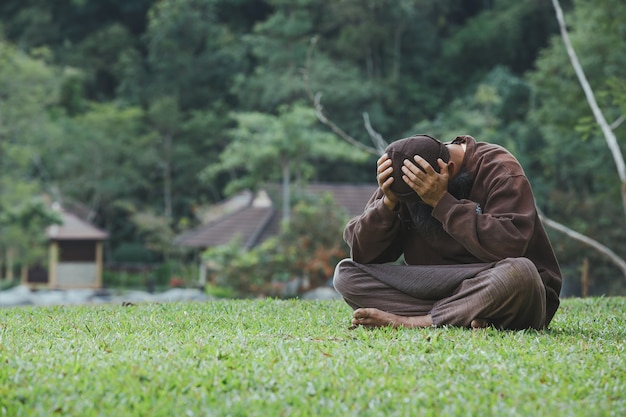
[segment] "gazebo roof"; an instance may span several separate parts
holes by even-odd
[[[72,213],[61,211],[60,215],[62,219],[62,224],[49,226],[46,230],[46,236],[51,240],[104,240],[108,238],[108,233],[81,219]]]

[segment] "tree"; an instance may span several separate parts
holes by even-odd
[[[47,153],[43,158],[53,180],[60,190],[62,195],[74,200],[88,204],[90,211],[89,219],[95,218],[99,211],[116,200],[130,198],[137,193],[143,192],[151,187],[147,173],[152,171],[155,159],[149,139],[142,131],[142,119],[144,115],[141,109],[134,107],[122,107],[112,104],[92,104],[87,112],[73,118],[63,118],[58,121],[63,128],[63,137],[50,146]]]
[[[42,60],[34,58],[18,50],[12,45],[0,39],[0,258],[4,254],[9,265],[18,257],[26,264],[35,258],[27,258],[34,241],[44,235],[45,221],[48,217],[39,200],[46,185],[41,183],[45,175],[40,164],[43,147],[56,135],[50,115],[58,96],[60,75]]]
[[[93,100],[110,100],[114,98],[121,77],[118,69],[121,57],[130,50],[140,49],[139,36],[146,26],[146,12],[156,0],[114,0],[86,1],[64,0],[51,1],[39,0],[5,0],[0,5],[0,15],[6,35],[22,50],[29,51],[44,47],[51,52],[51,62],[60,67],[73,67],[82,71],[81,89],[86,98]]]
[[[246,63],[243,49],[234,33],[218,17],[221,0],[164,0],[155,4],[148,13],[148,25],[145,36],[146,60],[133,63],[134,67],[125,71],[136,76],[131,80],[126,80],[125,85],[128,90],[139,89],[138,95],[144,103],[163,97],[176,97],[179,101],[178,106],[183,111],[201,108],[210,108],[212,103],[231,102],[230,89],[236,76]]]
[[[585,94],[586,99],[593,113],[595,120],[601,129],[612,155],[622,184],[621,189],[625,216],[626,214],[626,167],[623,156],[612,127],[606,120],[596,100],[595,95],[589,83],[570,40],[565,23],[562,10],[558,0],[551,0],[554,6],[562,37],[571,63],[576,73],[579,82]],[[624,116],[623,114],[619,116],[623,120]]]
[[[314,110],[300,105],[281,107],[278,115],[254,112],[233,114],[233,118],[237,121],[237,127],[230,132],[232,140],[221,154],[219,163],[210,166],[203,172],[206,180],[213,180],[220,172],[229,172],[233,178],[225,189],[228,194],[243,189],[256,189],[263,183],[280,179],[282,184],[283,216],[285,221],[289,220],[291,199],[290,195],[291,181],[296,180],[302,182],[309,178],[316,171],[313,164],[318,158],[339,162],[343,160],[364,160],[366,154],[352,148],[335,138],[332,134],[315,129],[316,119]]]
[[[173,147],[181,128],[181,116],[177,100],[172,97],[165,97],[153,102],[150,106],[148,112],[148,118],[150,122],[154,127],[154,131],[161,143],[159,155],[159,164],[162,172],[163,192],[163,211],[166,218],[171,218],[173,213],[172,192],[172,176],[173,154]]]
[[[243,249],[237,238],[227,245],[207,249],[202,256],[204,260],[212,264],[214,271],[212,284],[231,289],[244,296],[264,294],[283,295],[276,287],[280,288],[288,281],[299,282],[297,290],[305,290],[324,285],[332,275],[334,267],[338,261],[348,256],[348,248],[340,237],[348,215],[328,196],[319,196],[305,195],[301,193],[297,197],[292,220],[288,223],[282,223],[279,233],[250,250]]]
[[[0,212],[0,230],[6,246],[6,278],[10,280],[13,276],[14,261],[18,259],[24,272],[28,267],[38,264],[47,264],[46,239],[45,231],[47,227],[57,224],[62,224],[62,220],[58,212],[52,210],[42,198],[34,198],[24,201],[20,204]],[[0,279],[3,278],[1,267],[0,269]]]
[[[606,163],[612,159],[602,130],[596,122],[578,78],[563,44],[563,36],[555,36],[546,50],[541,53],[536,63],[536,69],[527,75],[533,87],[533,103],[527,121],[536,127],[536,144],[534,156],[543,182],[540,204],[548,218],[561,220],[582,235],[595,237],[616,254],[624,253],[623,227],[617,226],[624,223],[623,204],[619,204],[622,184],[614,169],[614,164]],[[592,4],[575,1],[567,19],[569,25],[568,36],[586,78],[598,104],[606,118],[617,121],[612,125],[616,136],[624,128],[618,123],[625,108],[620,98],[624,88],[614,88],[625,83],[622,69],[626,64],[622,16],[626,11],[624,4],[618,1],[605,0]],[[610,266],[605,266],[605,254],[599,257],[580,245],[570,234],[564,239],[557,236],[553,239],[563,268],[568,273],[573,273],[581,258],[590,256],[595,268],[596,284],[604,292],[618,290],[613,277],[616,271]]]

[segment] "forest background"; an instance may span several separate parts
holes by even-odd
[[[85,217],[110,233],[105,250],[106,263],[132,262],[165,265],[183,265],[193,260],[172,243],[175,235],[198,224],[200,209],[243,189],[255,189],[288,176],[298,186],[308,181],[372,185],[376,157],[347,144],[317,120],[311,94],[319,93],[326,116],[365,146],[373,146],[362,114],[367,113],[371,126],[389,142],[421,131],[448,141],[460,133],[505,146],[520,160],[533,186],[538,206],[547,216],[606,245],[622,257],[626,257],[625,218],[615,164],[568,59],[551,2],[544,0],[438,0],[5,0],[0,3],[0,259],[5,270],[9,258],[24,266],[41,260],[43,252],[36,250],[43,226],[55,216],[46,209],[52,200],[81,210]],[[572,42],[602,110],[625,152],[626,123],[621,123],[626,112],[626,5],[622,0],[562,1]],[[566,293],[579,295],[583,259],[589,259],[590,294],[626,294],[626,279],[614,265],[594,250],[558,233],[549,231],[566,279]],[[293,226],[264,253],[275,257],[243,260],[257,272],[271,265],[282,250],[303,237]],[[333,210],[327,201],[294,208],[294,223],[299,219],[301,231]],[[342,218],[326,228],[339,246]],[[233,263],[233,249],[214,254]]]

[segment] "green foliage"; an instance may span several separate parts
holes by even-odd
[[[85,306],[6,309],[0,321],[0,413],[13,416],[47,416],[55,414],[90,417],[103,415],[146,416],[201,415],[224,416],[380,416],[504,415],[527,416],[547,415],[580,416],[617,416],[626,414],[623,344],[626,335],[625,298],[566,299],[548,331],[499,332],[493,329],[474,331],[459,328],[348,330],[351,311],[342,301],[312,302],[293,300],[244,300],[201,303],[141,304],[131,307],[111,306]]]
[[[527,75],[533,89],[534,104],[528,115],[529,122],[535,125],[538,133],[535,146],[529,150],[529,155],[538,162],[536,176],[546,183],[538,197],[540,205],[549,216],[568,225],[576,230],[600,241],[622,256],[626,253],[622,231],[625,223],[620,193],[621,186],[611,154],[599,127],[592,118],[592,113],[566,54],[561,37],[555,36],[536,62],[536,69]],[[574,1],[573,8],[565,17],[570,33],[571,41],[604,115],[610,123],[624,113],[622,95],[624,87],[615,87],[616,80],[623,79],[626,62],[626,44],[624,40],[623,16],[626,12],[626,5],[619,1],[604,0],[593,4],[582,1]],[[610,282],[615,273],[602,272],[606,267],[604,260],[581,245],[555,236],[558,257],[565,269],[575,271],[580,268],[582,258],[589,257],[592,267],[591,274],[598,288],[615,288]],[[623,154],[626,150],[623,139],[624,125],[614,130]]]
[[[103,270],[103,287],[109,289],[138,289],[145,290],[149,272],[132,270],[130,268],[126,269],[111,270],[107,269]]]
[[[261,263],[261,258],[266,256],[266,248],[270,247],[271,243],[267,243],[255,250],[247,250],[242,247],[240,241],[236,238],[228,244],[210,248],[203,253],[202,257],[209,267],[211,275],[210,284],[228,289],[240,296],[264,293],[268,288],[267,283],[273,279],[274,265],[266,261]],[[264,265],[263,270],[259,268],[260,263]]]
[[[137,227],[140,236],[144,239],[146,248],[156,253],[162,253],[167,260],[174,249],[173,243],[175,236],[175,232],[170,223],[169,219],[165,217],[156,215],[150,212],[140,212],[134,214],[132,219]]]
[[[64,135],[49,146],[49,151],[43,158],[57,184],[67,196],[81,202],[90,203],[95,211],[110,205],[116,199],[128,197],[135,193],[148,189],[151,185],[146,174],[154,157],[149,137],[142,135],[142,126],[143,110],[135,107],[122,107],[112,103],[100,104],[92,103],[88,111],[73,118],[63,118],[59,120],[64,130]]]
[[[481,76],[495,66],[504,65],[518,72],[532,66],[536,51],[545,46],[546,39],[556,28],[556,22],[554,16],[554,11],[550,2],[538,1],[511,2],[504,0],[497,0],[492,2],[493,6],[469,20],[466,24],[452,35],[450,40],[444,44],[443,55],[449,65],[460,65],[464,67],[468,64],[476,67],[471,72],[473,76]],[[458,87],[467,86],[468,81],[473,84],[476,79],[468,79],[466,71],[448,72],[453,77],[452,81],[453,85]],[[500,52],[494,55],[494,49]]]
[[[328,279],[332,277],[334,266],[342,259],[348,256],[348,247],[340,240],[348,216],[343,209],[336,204],[330,195],[325,195],[320,197],[306,196],[301,196],[302,200],[295,205],[293,218],[289,223],[283,224],[278,239],[282,244],[281,246],[295,252],[289,269],[292,276],[304,276],[308,278],[311,286],[316,287],[325,284]]]
[[[0,251],[10,249],[18,256],[22,266],[31,266],[37,263],[45,264],[47,260],[47,250],[45,229],[50,226],[62,224],[62,220],[58,212],[52,210],[40,199],[31,199],[0,212]]]
[[[219,1],[214,0],[165,0],[156,3],[149,11],[146,41],[148,52],[146,61],[149,71],[145,73],[133,71],[141,76],[135,81],[145,89],[144,99],[150,100],[163,95],[174,95],[179,97],[181,109],[187,109],[209,107],[211,103],[228,100],[229,88],[235,75],[240,72],[245,61],[242,47],[228,26],[220,22],[217,16]]]
[[[520,127],[514,125],[515,121],[524,116],[528,110],[530,89],[526,82],[504,67],[495,67],[471,90],[466,95],[458,97],[443,111],[435,118],[419,122],[412,128],[412,132],[427,132],[445,140],[450,140],[461,134],[469,134],[481,141],[496,143],[505,146],[515,154],[518,146],[515,136]]]
[[[205,293],[213,297],[231,299],[236,298],[236,294],[234,290],[230,288],[222,286],[219,286],[211,284],[207,284],[205,287]]]
[[[65,203],[86,206],[91,217],[111,234],[105,257],[122,245],[143,240],[131,217],[139,211],[170,219],[172,226],[188,222],[197,206],[217,201],[231,191],[281,179],[353,182],[371,181],[375,157],[339,158],[337,153],[355,153],[323,138],[328,129],[318,123],[306,103],[308,90],[321,93],[325,113],[350,135],[370,145],[362,116],[367,111],[375,129],[389,141],[421,131],[447,139],[461,133],[507,146],[520,161],[532,182],[540,206],[549,215],[603,241],[621,255],[625,249],[621,237],[620,186],[610,154],[588,108],[558,35],[555,16],[550,1],[358,0],[124,0],[4,0],[0,4],[0,212],[44,192]],[[599,0],[592,3],[576,0],[563,3],[572,41],[607,119],[612,123],[626,112],[623,0]],[[590,250],[555,237],[566,270],[576,271],[580,257],[590,255]],[[626,123],[614,129],[621,147]],[[609,281],[615,272],[597,272]]]
[[[209,166],[204,172],[204,177],[210,181],[222,172],[229,172],[235,177],[224,190],[229,194],[245,189],[256,189],[261,184],[269,181],[284,180],[291,181],[294,177],[305,181],[315,172],[314,163],[321,159],[333,161],[350,160],[364,160],[367,156],[364,152],[354,149],[331,134],[317,129],[315,113],[311,108],[298,105],[281,107],[277,116],[258,112],[233,114],[233,118],[237,121],[237,125],[230,133],[232,139],[220,156],[220,162]]]
[[[203,258],[213,271],[212,285],[229,288],[244,296],[261,294],[284,295],[284,282],[302,279],[299,290],[312,288],[324,285],[332,275],[335,264],[348,255],[347,247],[341,240],[341,234],[348,216],[334,202],[330,196],[316,197],[310,196],[302,197],[294,207],[292,219],[287,223],[283,223],[279,234],[264,241],[258,246],[248,250],[243,248],[239,240],[235,239],[227,245],[210,248],[203,253]]]
[[[137,243],[122,243],[115,248],[110,255],[110,259],[115,262],[122,263],[141,263],[145,264],[154,262],[156,259],[156,255],[145,247],[143,244]]]
[[[48,139],[53,138],[55,131],[50,114],[50,108],[58,94],[57,73],[48,67],[44,61],[33,58],[0,39],[0,252],[10,249],[23,265],[29,265],[44,258],[45,227],[59,219],[45,207],[40,195],[44,188],[37,175],[43,149]]]
[[[589,126],[591,111],[569,61],[560,37],[554,37],[549,48],[543,51],[537,62],[537,69],[530,74],[529,78],[533,82],[537,103],[530,114],[531,120],[539,126],[545,141],[544,149],[537,155],[544,163],[548,175],[555,176],[554,181],[560,183],[560,188],[584,195],[590,193],[606,197],[609,189],[613,189],[612,198],[617,197],[616,186],[619,182],[614,166],[605,162],[612,158],[598,126]],[[602,92],[618,77],[623,77],[622,70],[626,64],[623,34],[613,29],[626,10],[622,1],[604,1],[603,7],[576,1],[574,12],[565,17],[572,27],[570,35],[575,50],[593,89]],[[608,119],[619,116],[620,111],[610,100],[604,99],[598,103]],[[576,134],[576,125],[588,140],[583,141],[580,134]],[[593,38],[587,35],[594,32]]]

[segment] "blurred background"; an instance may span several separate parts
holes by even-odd
[[[428,133],[446,141],[463,134],[507,147],[521,162],[534,188],[537,205],[546,216],[609,247],[618,257],[626,257],[626,210],[616,163],[568,58],[552,2],[543,0],[161,0],[3,0],[0,4],[0,289],[23,283],[31,286],[165,289],[173,286],[202,287],[210,294],[227,297],[290,296],[327,285],[336,261],[348,255],[340,234],[346,221],[363,208],[375,184],[376,145],[418,133]],[[599,105],[624,152],[626,145],[626,17],[626,4],[621,0],[561,0],[568,32]],[[553,229],[548,229],[565,276],[563,296],[626,294],[626,277],[614,262],[600,252]]]

